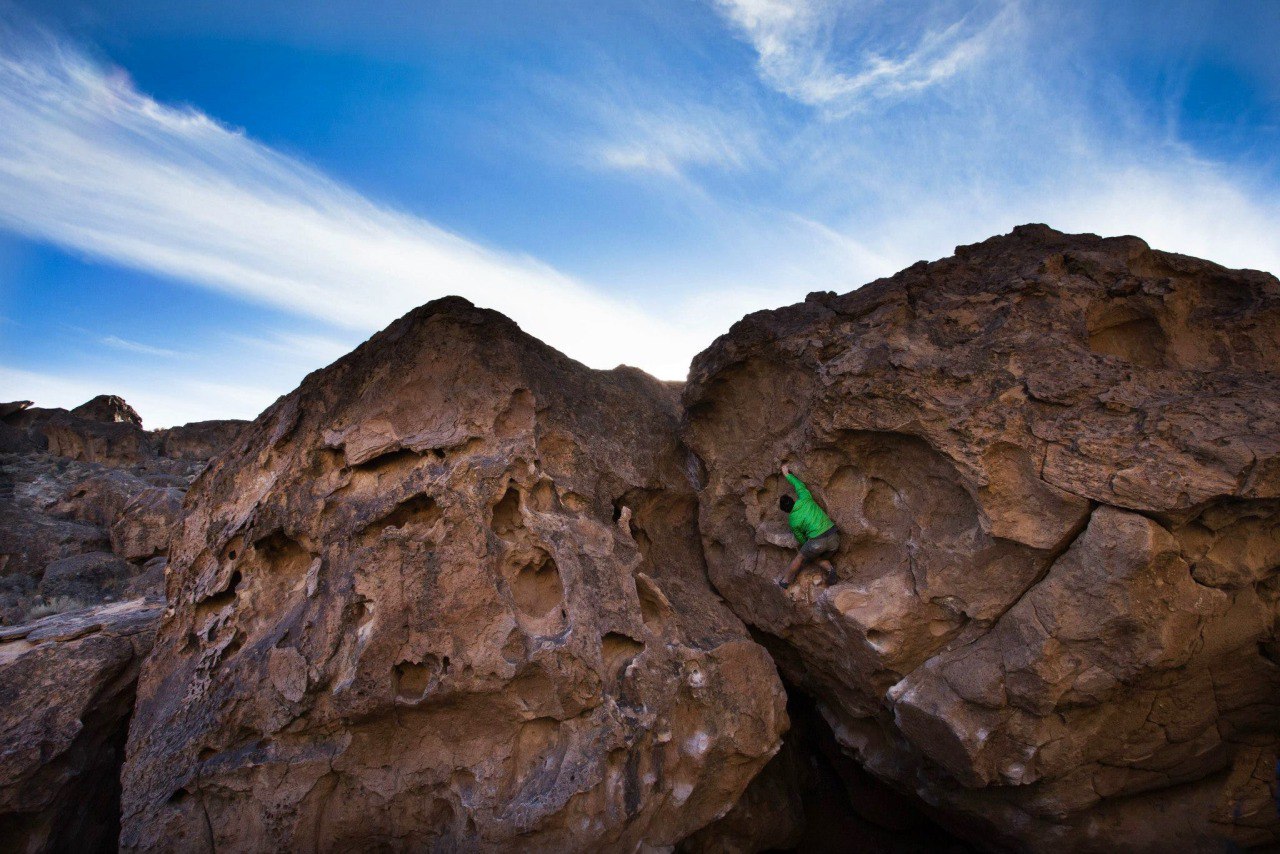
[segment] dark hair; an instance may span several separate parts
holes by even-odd
[[[782,511],[789,514],[794,506],[794,499],[789,495],[783,494],[785,495],[780,496],[779,502],[779,506]]]

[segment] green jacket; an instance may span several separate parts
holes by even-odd
[[[793,507],[788,516],[788,523],[799,545],[803,546],[808,540],[813,539],[834,528],[834,523],[813,498],[806,486],[795,475],[785,475],[795,489],[797,497]]]

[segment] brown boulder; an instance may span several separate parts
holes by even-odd
[[[700,520],[712,581],[741,618],[775,639],[783,674],[817,697],[845,749],[879,776],[945,810],[981,844],[1031,850],[1203,850],[1280,842],[1270,767],[1280,738],[1280,672],[1275,655],[1280,559],[1280,287],[1275,277],[1151,250],[1137,238],[1102,239],[1027,226],[845,295],[814,294],[804,304],[748,316],[695,360],[686,390],[687,440],[706,466]],[[787,592],[774,586],[794,547],[776,502],[786,485],[776,471],[784,461],[794,465],[840,526],[839,583],[827,590],[810,576]]]
[[[0,851],[114,851],[119,824],[119,776],[139,665],[149,649],[162,604],[138,600],[46,618],[24,626],[0,629]]]
[[[314,849],[598,851],[670,846],[727,811],[778,747],[787,717],[774,665],[705,583],[687,453],[678,441],[678,402],[664,385],[636,370],[592,371],[525,335],[511,321],[452,297],[417,309],[276,403],[217,458],[193,488],[182,535],[171,549],[170,613],[143,674],[124,778],[123,847],[129,850]]]
[[[118,598],[137,571],[132,565],[109,552],[88,552],[53,561],[46,566],[39,585],[39,592],[47,600],[51,601],[57,598],[68,598],[81,603],[89,603]]]

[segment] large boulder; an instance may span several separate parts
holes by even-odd
[[[692,461],[678,439],[679,404],[669,388],[636,370],[591,371],[522,333],[511,321],[452,297],[417,309],[277,402],[216,459],[192,488],[182,534],[172,547],[168,613],[142,677],[124,777],[123,847],[128,850],[470,850],[587,851],[669,847],[727,811],[779,746],[786,720],[783,691],[771,661],[708,586],[697,533]]]
[[[114,851],[119,828],[120,791],[119,774],[139,667],[149,648],[163,604],[138,600],[45,618],[24,626],[0,628],[0,850],[11,852],[76,851]]]
[[[695,360],[686,390],[686,439],[705,467],[700,520],[712,582],[769,646],[785,676],[816,697],[845,749],[876,774],[942,810],[983,845],[1031,850],[1205,850],[1280,843],[1274,772],[1280,732],[1280,660],[1276,643],[1280,556],[1280,285],[1274,277],[1152,250],[1136,238],[1103,239],[1029,225],[842,296],[817,293],[798,306],[748,316]],[[795,547],[776,503],[787,487],[777,470],[785,461],[797,468],[840,527],[839,582],[828,589],[811,575],[786,592],[775,585]]]

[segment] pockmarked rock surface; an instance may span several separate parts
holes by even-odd
[[[1275,778],[1280,725],[1280,647],[1276,642],[1280,582],[1280,283],[1272,276],[1152,250],[1139,239],[1062,234],[1043,226],[1026,226],[841,296],[814,293],[803,304],[748,316],[695,360],[686,389],[686,440],[702,460],[700,523],[711,579],[733,609],[765,638],[784,675],[816,698],[845,750],[881,778],[920,797],[983,845],[1024,850],[1216,850],[1280,844]],[[827,589],[809,577],[786,592],[775,586],[794,546],[776,502],[786,486],[777,471],[784,461],[795,466],[840,527],[839,583]]]
[[[0,850],[11,852],[68,851],[114,851],[119,829],[120,793],[119,776],[138,671],[150,646],[163,606],[160,601],[139,599],[46,618],[22,626],[0,628]]]
[[[669,847],[727,812],[778,748],[786,723],[785,696],[770,658],[707,585],[697,529],[693,461],[679,441],[679,403],[670,388],[636,370],[591,371],[529,337],[502,316],[453,297],[418,308],[269,408],[192,487],[182,534],[171,549],[170,606],[142,675],[124,775],[124,850],[455,850],[594,851]]]

